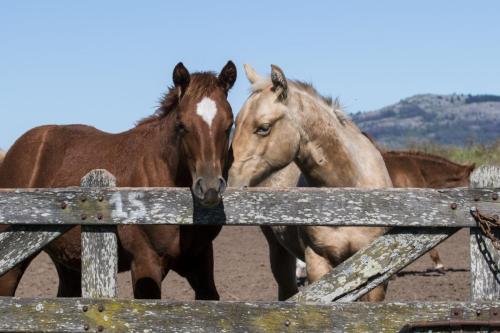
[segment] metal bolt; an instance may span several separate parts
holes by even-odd
[[[89,325],[87,324],[84,325],[84,330],[87,331],[90,329]]]
[[[493,193],[492,195],[492,199],[495,200],[499,199],[498,198],[498,193]]]
[[[476,315],[479,316],[481,315],[481,309],[477,309],[476,311]]]
[[[285,320],[284,325],[288,327],[289,325],[290,327],[290,323],[291,324],[289,320],[287,320],[289,319]]]
[[[451,209],[455,210],[457,207],[457,203],[453,202],[455,203],[453,203],[450,205]]]
[[[474,196],[474,201],[479,201],[480,199],[480,197],[478,196]]]
[[[67,206],[66,202],[62,202],[60,206],[62,208],[60,209],[65,209]]]
[[[88,199],[84,196],[82,197],[81,198],[81,202],[84,202]]]
[[[104,310],[104,307],[101,303],[98,307],[98,311],[101,312],[105,311]]]
[[[498,311],[496,310],[494,310],[493,313],[494,316],[498,315]]]
[[[98,201],[101,202],[105,199],[104,198],[101,194],[98,198]]]
[[[81,217],[82,220],[86,220],[87,216],[86,214],[82,214]]]
[[[459,313],[456,309],[453,313],[454,316],[458,316],[459,314]]]
[[[100,220],[104,219],[103,218],[103,214],[102,213],[98,213],[97,215],[97,219]]]
[[[103,332],[104,328],[102,325],[100,325],[97,327],[97,331],[99,332]]]
[[[83,312],[87,312],[88,310],[88,306],[86,305],[85,304],[82,308]]]

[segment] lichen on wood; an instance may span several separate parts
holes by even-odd
[[[116,226],[104,225],[100,226],[92,225],[86,225],[82,227],[81,241],[82,239],[82,297],[87,298],[110,297],[116,297],[117,293],[118,248],[116,230]],[[105,170],[93,170],[82,178],[81,183],[81,187],[112,187],[116,186],[116,180],[114,176]],[[100,216],[100,221],[105,217]]]
[[[74,299],[70,298],[46,299],[0,298],[0,331],[17,332],[96,332],[100,325],[103,332],[196,333],[215,332],[347,332],[359,333],[370,332],[399,332],[405,325],[413,322],[443,320],[451,320],[451,308],[461,308],[464,312],[463,318],[471,320],[486,320],[490,307],[500,307],[500,302],[485,302],[477,303],[455,302],[371,303],[357,302],[353,303],[307,304],[284,302],[251,303],[239,302],[211,302],[207,301],[189,302],[169,302],[162,300],[140,300]],[[481,311],[481,315],[477,315],[477,310]]]
[[[480,228],[476,227],[470,229],[470,237],[471,275],[470,281],[471,295],[472,300],[496,300],[500,298],[500,254],[493,245],[490,239],[484,236]],[[489,166],[485,165],[478,168],[471,174],[470,180],[472,188],[500,187],[500,167],[496,166]],[[495,237],[500,238],[500,230],[492,228],[492,232]],[[483,214],[488,214],[480,208],[476,208]]]
[[[202,208],[194,209],[193,199],[188,188],[117,188],[103,189],[95,188],[87,188],[0,190],[0,224],[91,224],[95,225],[110,224],[183,224],[270,225],[322,225],[405,226],[431,226],[470,227],[476,225],[469,212],[472,207],[476,207],[486,214],[494,214],[500,212],[500,200],[492,200],[493,193],[500,193],[500,189],[471,189],[463,188],[439,190],[427,189],[368,189],[346,188],[291,188],[285,189],[253,188],[241,190],[228,189],[224,195],[224,203],[213,209]]]

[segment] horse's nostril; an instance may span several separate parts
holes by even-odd
[[[193,191],[196,196],[200,198],[203,198],[204,196],[202,185],[202,179],[200,176],[195,182],[193,187]]]

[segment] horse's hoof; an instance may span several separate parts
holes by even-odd
[[[445,266],[442,264],[438,264],[434,267],[434,271],[439,272],[437,273],[445,274]]]

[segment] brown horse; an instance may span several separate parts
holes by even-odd
[[[382,151],[382,154],[393,183],[394,187],[405,188],[403,187],[426,188],[442,188],[465,187],[469,187],[469,177],[471,173],[475,168],[475,164],[467,165],[460,165],[442,157],[425,153],[414,151]],[[436,249],[431,249],[429,254],[434,264],[435,269],[439,270],[445,268]]]
[[[475,164],[467,165],[463,165],[455,163],[445,158],[438,156],[416,151],[382,151],[382,154],[392,180],[394,187],[440,188],[469,187],[469,175],[475,168]]]
[[[9,151],[0,169],[0,188],[62,187],[79,185],[80,179],[92,169],[105,168],[116,177],[117,185],[123,187],[149,187],[190,186],[195,200],[206,206],[213,206],[219,203],[226,185],[221,173],[227,156],[228,137],[233,121],[232,111],[227,99],[228,92],[236,80],[236,66],[229,60],[218,76],[208,72],[190,74],[181,62],[173,70],[173,86],[164,97],[157,112],[152,116],[139,122],[137,126],[128,131],[118,134],[105,133],[91,127],[80,125],[39,127],[31,130],[22,136]],[[137,226],[118,226],[119,246],[119,271],[131,270],[135,298],[161,298],[161,281],[171,269],[186,277],[195,292],[196,299],[219,299],[214,281],[212,240],[220,233],[220,226],[175,226],[159,225]],[[80,227],[77,226],[44,248],[55,263],[60,279],[58,296],[81,296],[80,257]],[[23,263],[0,278],[0,295],[12,296],[27,265]]]

